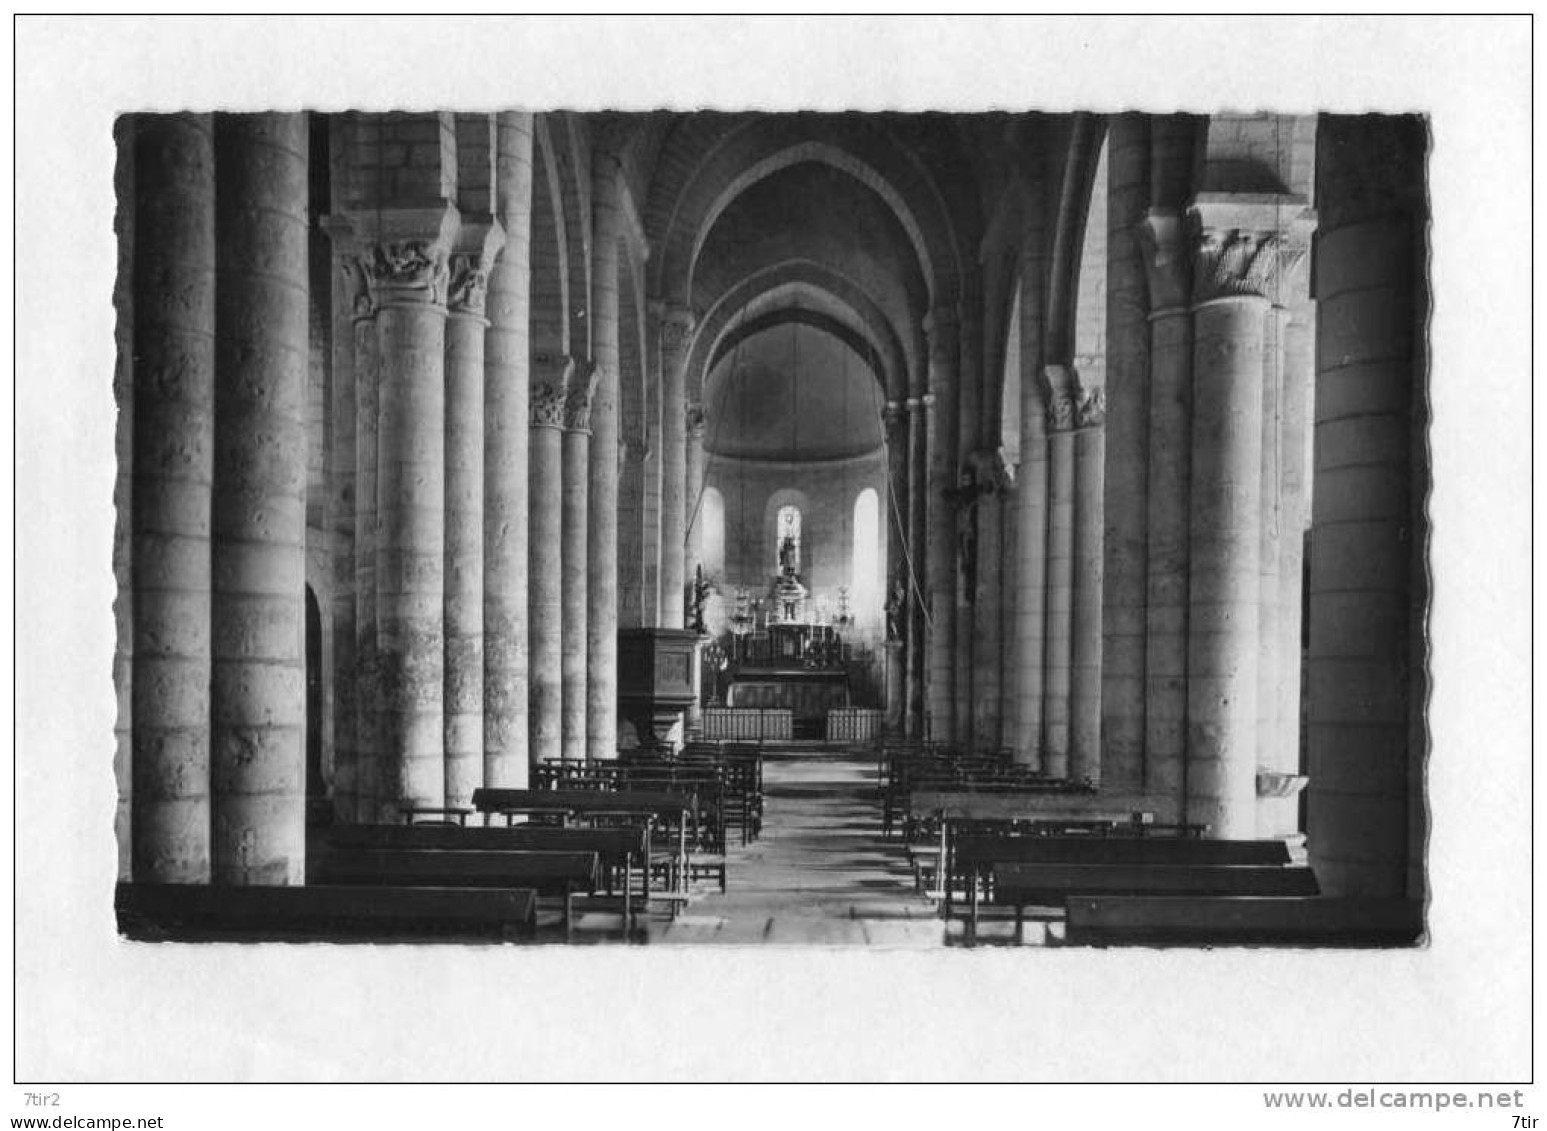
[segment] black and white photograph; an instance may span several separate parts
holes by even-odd
[[[1277,1084],[1199,1100],[1238,1126],[1273,1124],[1276,1106],[1468,1108],[1478,1127],[1529,1114],[1534,790],[1530,743],[1530,18],[580,17],[30,17],[16,20],[14,1116],[90,1115],[88,1085],[985,1082],[1058,1085]],[[385,1093],[361,1098],[383,1128],[429,1118]],[[140,1120],[172,1110],[171,1087],[113,1101]],[[192,1092],[194,1120],[214,1118],[227,1100]]]

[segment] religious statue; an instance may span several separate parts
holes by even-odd
[[[796,547],[794,538],[786,535],[781,541],[779,551],[779,560],[781,575],[786,577],[794,575],[796,571],[795,565]]]
[[[705,577],[702,564],[698,564],[692,591],[692,610],[690,628],[701,634],[706,634],[707,630],[704,618],[705,607],[711,590],[711,585]]]
[[[958,488],[945,493],[956,509],[959,568],[958,573],[962,587],[964,603],[971,604],[975,600],[978,532],[978,505],[981,497],[995,492],[995,484],[991,475],[986,482],[980,482],[974,466],[968,465],[961,469]]]
[[[902,627],[906,593],[903,581],[899,578],[893,578],[890,594],[885,608],[887,636],[887,640],[900,640],[903,634]]]

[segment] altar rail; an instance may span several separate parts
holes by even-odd
[[[826,740],[831,743],[869,743],[877,741],[881,737],[884,712],[875,709],[852,707],[835,707],[828,710],[826,721]]]
[[[793,736],[793,711],[781,708],[725,708],[705,707],[702,712],[702,738],[707,741],[789,741]]]

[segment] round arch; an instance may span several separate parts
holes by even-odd
[[[651,215],[661,227],[650,233],[652,245],[663,250],[652,272],[653,290],[672,301],[689,301],[695,257],[714,221],[742,191],[790,165],[808,161],[822,162],[851,175],[882,198],[907,233],[929,289],[931,306],[956,301],[964,259],[942,195],[922,162],[867,115],[772,115],[747,115],[706,137],[702,130],[686,136],[682,148],[669,144],[661,165],[685,169],[679,177],[662,178],[652,189]]]
[[[819,263],[799,259],[753,274],[726,292],[704,316],[692,342],[687,360],[687,386],[690,398],[703,395],[702,381],[714,359],[723,354],[723,338],[736,331],[740,322],[756,317],[765,310],[782,308],[797,301],[821,311],[862,337],[866,345],[865,356],[875,353],[880,365],[879,379],[886,397],[894,399],[904,396],[909,368],[916,362],[895,327],[859,285]]]

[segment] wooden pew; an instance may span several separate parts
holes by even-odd
[[[501,888],[531,889],[539,895],[563,899],[566,938],[573,936],[573,896],[578,892],[594,892],[599,879],[599,862],[596,852],[488,851],[429,851],[409,849],[361,849],[334,850],[321,860],[323,878],[329,883],[364,885]]]
[[[565,822],[644,818],[664,825],[668,833],[675,833],[676,842],[672,865],[674,889],[666,896],[676,904],[686,899],[688,827],[696,808],[696,800],[691,794],[676,791],[602,790],[541,790],[494,788],[475,789],[472,799],[474,808],[485,815],[485,821],[502,813],[510,824],[517,815],[553,815]]]
[[[1282,840],[1210,840],[1169,837],[1051,836],[964,833],[953,837],[947,845],[946,916],[950,916],[955,878],[960,877],[966,881],[968,891],[973,891],[1000,864],[1047,864],[1193,866],[1239,866],[1284,867],[1291,863],[1288,847]]]
[[[1010,822],[1044,819],[1064,819],[1112,823],[1131,822],[1143,815],[1130,810],[1102,809],[1078,810],[1059,806],[1060,798],[1090,794],[1091,790],[1081,785],[1051,780],[1047,782],[975,786],[968,784],[913,789],[893,797],[883,815],[883,836],[900,815],[905,828],[915,819],[922,817],[940,821],[961,820]]]
[[[535,931],[537,893],[529,888],[308,885],[287,887],[120,883],[114,898],[121,932],[141,940],[308,940],[344,936],[367,939],[435,933],[500,939],[531,938]]]
[[[1064,944],[1088,946],[1208,946],[1381,947],[1412,946],[1423,934],[1422,907],[1418,901],[1399,899],[1157,896],[1076,896],[1068,898]]]
[[[1070,897],[1121,895],[1166,896],[1316,896],[1320,891],[1312,871],[1308,867],[1093,864],[995,864],[991,902],[1015,907],[1016,939],[1022,938],[1025,907],[1032,905],[1064,906]],[[976,940],[977,894],[973,886],[967,936],[969,944]]]
[[[647,877],[650,843],[649,825],[642,823],[636,826],[594,829],[524,825],[508,827],[490,827],[366,825],[340,826],[329,831],[327,844],[335,850],[382,849],[432,851],[522,851],[595,853],[606,874],[622,871],[625,929],[631,932],[634,922],[634,874]],[[648,899],[647,884],[642,890],[643,898]]]
[[[465,826],[467,817],[473,812],[470,808],[460,807],[401,806],[399,810],[403,816],[407,825],[448,825]]]
[[[936,877],[936,898],[944,902],[947,896],[946,865],[949,861],[948,843],[953,825],[990,823],[1001,825],[1024,823],[1048,825],[1050,831],[1065,831],[1076,825],[1088,830],[1109,829],[1119,825],[1147,826],[1153,817],[1152,813],[1131,810],[1103,809],[1058,810],[1058,793],[1088,793],[1083,787],[1064,788],[1059,782],[1059,788],[978,791],[967,789],[931,790],[917,791],[910,799],[910,814],[926,813],[938,826],[933,836],[938,845],[932,852],[920,853],[914,868],[932,866]]]

